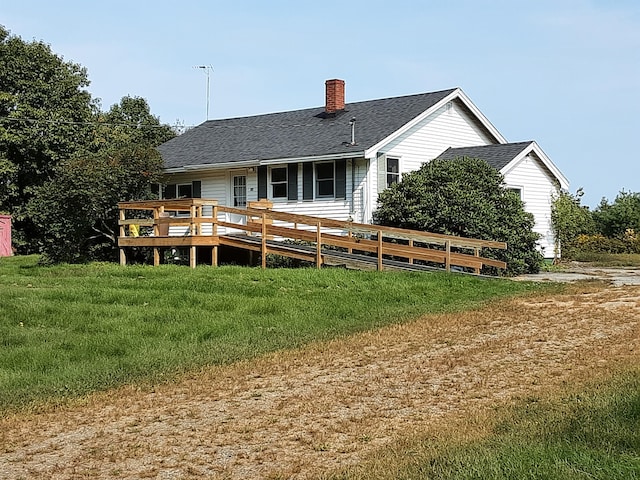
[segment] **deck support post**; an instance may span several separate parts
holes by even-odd
[[[316,251],[316,266],[319,270],[322,266],[322,248],[321,225],[321,221],[317,221],[317,227],[316,244],[317,242]]]
[[[474,256],[479,258],[480,256],[480,249],[479,247],[475,247],[474,250]],[[480,273],[480,267],[476,266],[474,269],[474,273],[477,275],[481,274]]]
[[[412,248],[414,247],[414,241],[413,239],[409,239],[409,247]],[[413,264],[414,263],[414,259],[413,257],[409,257],[408,260],[409,264]]]
[[[195,246],[191,246],[189,255],[190,267],[195,269],[196,267],[196,248]]]
[[[378,243],[377,250],[378,258],[378,262],[377,266],[379,272],[383,270],[383,239],[382,232],[380,229],[378,232]]]

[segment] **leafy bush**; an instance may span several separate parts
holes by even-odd
[[[538,272],[542,261],[542,255],[536,250],[536,243],[539,237],[533,230],[534,218],[532,214],[525,212],[523,203],[519,196],[505,188],[502,175],[483,160],[464,157],[451,160],[434,160],[423,165],[419,170],[403,175],[402,181],[381,192],[378,199],[378,208],[374,215],[374,221],[378,224],[465,237],[507,242],[508,250],[484,251],[483,255],[507,262],[507,275]]]
[[[572,251],[592,253],[610,253],[615,254],[640,253],[640,235],[629,229],[622,237],[616,238],[606,237],[602,234],[586,235],[579,235],[571,245]]]

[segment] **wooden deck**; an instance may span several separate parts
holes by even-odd
[[[275,254],[312,262],[319,268],[323,265],[343,265],[350,268],[383,270],[388,269],[421,270],[437,268],[450,271],[452,267],[479,274],[484,265],[505,269],[506,263],[481,256],[482,248],[506,249],[506,243],[465,238],[375,225],[361,224],[324,218],[273,211],[269,202],[253,202],[246,208],[236,208],[219,205],[215,199],[179,199],[119,203],[119,234],[120,264],[127,264],[126,248],[131,247],[149,247],[153,249],[154,266],[160,264],[161,250],[169,248],[188,248],[190,267],[196,267],[196,253],[198,248],[211,248],[211,265],[217,266],[219,246],[227,246],[260,253],[262,265],[266,269],[266,254]]]

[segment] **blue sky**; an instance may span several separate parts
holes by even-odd
[[[319,106],[324,104],[324,80],[332,78],[345,79],[347,101],[358,101],[460,87],[509,141],[535,140],[571,181],[571,191],[584,187],[584,202],[594,208],[603,196],[612,201],[620,190],[640,192],[640,149],[634,144],[640,135],[640,3],[636,0],[386,0],[315,1],[297,0],[174,1],[114,0],[108,2],[23,0],[0,5],[0,24],[26,40],[42,40],[50,44],[54,52],[87,68],[92,92],[105,110],[126,95],[146,97],[154,114],[166,123],[200,124],[206,118],[206,74],[195,65],[212,65],[209,116],[216,119]]]

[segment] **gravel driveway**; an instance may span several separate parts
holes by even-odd
[[[539,281],[570,282],[585,280],[602,280],[610,283],[615,286],[628,285],[640,285],[640,269],[632,267],[621,267],[617,268],[605,267],[597,267],[576,263],[571,263],[566,268],[561,271],[553,272],[542,272],[538,274],[523,275],[516,278],[516,280]]]

